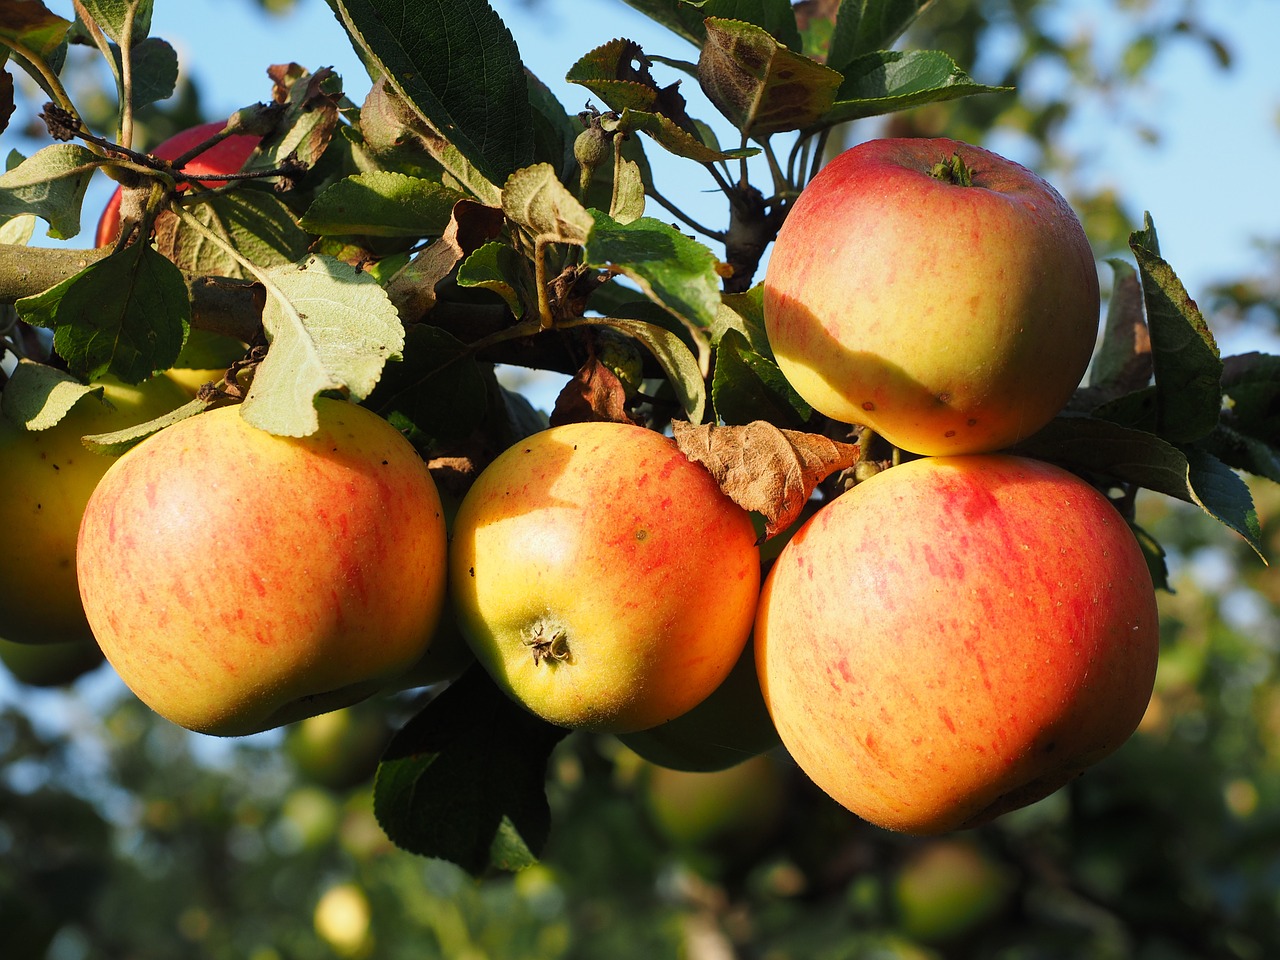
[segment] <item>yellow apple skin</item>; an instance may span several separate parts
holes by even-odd
[[[215,409],[176,424],[131,449],[106,473],[85,510],[77,552],[81,593],[94,636],[125,683],[157,713],[193,731],[226,736],[248,734],[349,705],[389,685],[422,658],[436,628],[444,598],[446,537],[440,501],[427,467],[400,433],[371,411],[341,400],[318,400],[319,431],[301,439],[277,437],[249,425],[234,406]]]
[[[683,713],[707,697],[727,677],[750,635],[760,577],[759,555],[749,515],[725,496],[705,469],[685,458],[671,440],[654,431],[626,424],[596,422],[562,425],[533,435],[505,451],[482,472],[466,495],[456,516],[450,559],[450,583],[458,623],[478,659],[502,689],[534,713],[557,725],[619,733],[651,728]]]
[[[1099,286],[1091,248],[1075,213],[1053,188],[1028,170],[984,149],[944,138],[870,140],[843,153],[821,170],[797,199],[776,240],[764,280],[763,307],[768,339],[784,376],[815,409],[836,420],[866,425],[903,450],[930,455],[990,452],[1004,448],[1038,430],[1063,408],[1083,376],[1095,344],[1099,319]],[[973,186],[960,186],[929,174],[934,165],[958,153],[972,170]]]
[[[1001,454],[914,460],[877,474],[825,506],[794,537],[774,564],[764,586],[756,626],[757,660],[763,694],[786,749],[820,788],[857,815],[888,830],[930,835],[973,826],[1046,796],[1119,747],[1137,727],[1152,692],[1158,649],[1157,611],[1150,575],[1136,540],[1110,502],[1081,479],[1049,464]]]
[[[43,687],[65,686],[104,663],[102,652],[91,638],[52,643],[16,643],[0,638],[0,660],[15,679],[28,686]]]
[[[158,376],[135,387],[113,382],[102,384],[102,397],[92,394],[82,397],[59,423],[43,431],[25,431],[0,415],[0,636],[17,643],[60,643],[93,639],[80,602],[76,577],[75,550],[81,516],[94,488],[114,461],[111,457],[91,452],[80,442],[83,436],[114,431],[159,417],[188,402],[187,396],[169,380]]]

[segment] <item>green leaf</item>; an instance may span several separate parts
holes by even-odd
[[[499,183],[533,159],[533,123],[523,65],[512,34],[485,0],[438,0],[408,5],[401,0],[334,0],[342,21],[357,48],[374,62],[405,101],[489,181]]]
[[[121,44],[124,32],[131,15],[133,19],[132,32],[132,42],[136,45],[147,39],[150,31],[154,0],[83,0],[86,9],[106,35],[117,44]]]
[[[620,113],[627,109],[663,115],[677,126],[696,136],[696,125],[687,112],[687,104],[679,90],[678,81],[661,88],[649,70],[650,59],[635,41],[620,38],[608,42],[588,52],[571,67],[566,76],[566,80],[586,87],[603,100],[610,109]]]
[[[41,0],[26,0],[19,2],[8,1],[0,4],[0,36],[16,41],[39,56],[47,59],[59,50],[71,25],[70,21],[51,12]]]
[[[1273,439],[1269,442],[1220,423],[1211,434],[1198,443],[1206,450],[1231,467],[1280,483],[1280,449],[1277,445],[1276,434],[1272,434]]]
[[[132,91],[134,109],[167,99],[173,94],[178,80],[179,66],[177,54],[169,43],[159,38],[148,38],[136,42],[132,50]],[[121,59],[120,48],[112,45],[112,53],[119,66]]]
[[[712,400],[717,417],[727,425],[743,425],[759,420],[766,420],[780,428],[801,429],[810,417],[812,409],[798,394],[782,374],[776,363],[753,351],[746,338],[736,330],[729,330],[720,340],[716,350],[715,369],[712,384]]]
[[[1255,352],[1228,357],[1224,361],[1222,380],[1225,404],[1223,418],[1232,429],[1275,446],[1280,445],[1280,356]]]
[[[101,387],[86,385],[58,368],[23,359],[16,365],[0,395],[0,411],[10,421],[28,431],[40,431],[55,426],[81,398],[90,393],[101,392]]]
[[[396,733],[383,756],[374,785],[374,813],[387,836],[400,848],[424,856],[445,859],[480,877],[492,869],[517,870],[536,862],[550,831],[550,811],[545,792],[546,766],[553,748],[568,732],[536,718],[505,696],[479,668],[473,666]]]
[[[1126,392],[1142,388],[1149,383],[1152,371],[1150,335],[1147,326],[1140,279],[1134,267],[1123,260],[1111,259],[1110,263],[1115,276],[1101,343],[1090,369],[1090,386],[1105,390],[1116,388]]]
[[[770,360],[774,359],[768,340],[765,326],[763,304],[763,283],[758,283],[748,290],[740,293],[721,294],[722,302],[717,314],[717,322],[711,331],[711,342],[716,345],[729,330],[736,330],[745,338],[752,351]]]
[[[1153,434],[1096,418],[1061,416],[1010,451],[1057,463],[1086,476],[1105,478],[1110,482],[1136,485],[1200,506],[1203,510],[1244,537],[1261,556],[1260,530],[1249,490],[1243,480],[1208,450],[1195,446],[1179,447]]]
[[[615,175],[617,180],[613,205],[609,212],[614,220],[625,225],[633,222],[644,215],[646,204],[644,184],[644,175],[640,166],[636,162],[624,159],[616,166]]]
[[[410,429],[426,447],[450,446],[466,438],[483,422],[487,412],[488,388],[484,374],[469,347],[442,329],[423,323],[411,325],[407,333],[403,362],[389,366],[367,405],[397,425]]]
[[[743,21],[708,19],[706,23],[707,35],[698,64],[698,78],[703,91],[727,119],[745,135],[763,137],[780,131],[804,129],[813,126],[829,111],[843,80],[842,75],[777,42],[765,29]]]
[[[1220,413],[1222,364],[1217,345],[1201,313],[1170,266],[1158,255],[1154,229],[1148,215],[1145,229],[1130,236],[1130,246],[1138,262],[1152,347],[1156,398],[1156,432],[1167,439],[1181,443],[1190,442],[1208,435],[1218,422]]]
[[[834,105],[822,122],[824,126],[899,111],[929,103],[944,101],[977,94],[1004,92],[1010,88],[988,86],[974,81],[944,52],[933,50],[880,51],[859,56],[844,71],[844,82],[836,93]]]
[[[293,213],[275,193],[247,188],[213,196],[208,201],[191,207],[190,212],[195,219],[228,243],[245,258],[260,267],[270,267],[297,262],[307,254],[312,238],[298,226]],[[156,220],[156,248],[188,274],[252,279],[240,262],[223,247],[169,215],[163,214]]]
[[[678,335],[658,325],[639,320],[607,317],[591,317],[582,319],[580,323],[611,327],[641,342],[659,362],[691,423],[700,423],[705,415],[706,405],[705,379],[698,361],[685,343]],[[567,327],[573,324],[560,324]]]
[[[404,332],[399,317],[382,287],[371,276],[354,267],[329,257],[311,256],[304,264],[274,267],[260,275],[268,294],[262,321],[270,347],[264,361],[258,367],[241,412],[247,421],[273,434],[298,437],[313,434],[319,426],[313,400],[324,390],[344,390],[358,401],[368,396],[376,385],[388,360],[399,356],[404,346]]]
[[[186,285],[179,269],[147,244],[135,243],[102,259],[43,293],[17,301],[18,316],[34,325],[54,329],[54,349],[67,363],[72,373],[83,379],[95,380],[109,374],[128,383],[137,383],[171,366],[181,350],[189,327],[190,309]]]
[[[49,235],[56,239],[70,239],[79,233],[82,202],[92,174],[102,159],[82,146],[70,143],[59,143],[44,148],[0,176],[0,216],[9,217],[32,213],[49,223]]]
[[[828,65],[843,73],[860,57],[879,51],[887,51],[932,0],[844,0],[839,5],[827,58]]]
[[[194,399],[187,403],[157,418],[119,430],[101,434],[96,434],[83,437],[82,442],[91,452],[112,456],[119,456],[148,437],[176,423],[201,413],[210,406],[209,401]]]
[[[456,277],[458,285],[465,288],[477,287],[490,290],[502,298],[514,316],[519,317],[524,309],[517,291],[525,284],[526,262],[509,244],[495,241],[483,245],[476,250],[459,265]]]
[[[524,168],[512,174],[502,188],[502,210],[510,220],[528,230],[533,237],[552,242],[582,245],[596,224],[591,215],[559,179],[552,165],[543,163]]]
[[[738,148],[730,150],[721,150],[718,145],[708,143],[701,135],[697,136],[682,128],[669,118],[660,114],[629,109],[623,110],[617,121],[612,124],[613,128],[624,132],[639,131],[647,134],[671,154],[700,163],[749,158],[760,153],[759,148]]]
[[[790,49],[798,51],[801,47],[801,40],[790,0],[625,0],[628,4],[697,46],[701,46],[706,36],[704,21],[709,17],[746,21],[762,28]]]
[[[645,294],[695,331],[706,331],[715,324],[720,301],[717,258],[707,247],[666,223],[645,216],[628,224],[621,224],[594,210],[595,223],[586,244],[584,256],[589,265],[621,273],[637,284]]]
[[[436,182],[389,171],[375,171],[345,178],[328,187],[316,198],[299,223],[304,229],[319,235],[355,235],[416,238],[439,235],[448,224],[454,204],[465,195]]]

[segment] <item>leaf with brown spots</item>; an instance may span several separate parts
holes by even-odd
[[[693,425],[677,421],[672,424],[675,441],[686,457],[706,467],[728,496],[745,509],[760,513],[766,520],[765,539],[786,529],[797,519],[817,484],[834,472],[855,465],[862,456],[859,444],[841,443],[816,434],[779,428],[766,421],[757,421],[741,426]]]
[[[440,237],[417,254],[409,263],[393,276],[387,287],[388,294],[406,324],[417,322],[436,305],[436,285],[448,276],[461,260],[498,235],[503,225],[503,211],[464,198],[454,205],[449,223]]]

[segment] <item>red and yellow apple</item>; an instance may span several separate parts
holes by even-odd
[[[239,172],[258,144],[260,137],[243,134],[234,134],[225,138],[195,157],[183,169],[194,175],[208,175]],[[199,125],[180,132],[156,146],[150,153],[160,159],[170,161],[174,160],[221,131],[227,125],[224,120]],[[120,230],[120,209],[123,191],[118,187],[108,201],[97,227],[95,243],[99,247],[114,243]],[[227,181],[211,180],[202,182],[208,186],[219,186]],[[179,183],[179,190],[186,185]]]
[[[247,424],[236,406],[218,408],[177,423],[128,450],[107,472],[85,508],[77,556],[81,593],[88,620],[106,657],[134,693],[159,714],[191,730],[218,735],[245,735],[348,705],[390,684],[422,658],[436,629],[444,599],[447,542],[439,497],[427,467],[401,433],[366,408],[338,400],[318,400],[319,431],[305,438],[278,437]]]
[[[481,664],[503,690],[534,713],[557,725],[619,733],[651,728],[685,712],[707,697],[727,676],[748,640],[759,590],[760,563],[750,516],[725,496],[705,469],[686,458],[669,437],[629,424],[593,422],[562,425],[530,436],[501,454],[477,478],[458,509],[450,553],[451,591],[458,623]]]
[[[763,588],[755,631],[761,689],[784,744],[801,768],[830,796],[866,820],[891,830],[926,834],[973,826],[1046,796],[1119,747],[1138,726],[1152,692],[1159,644],[1155,595],[1142,551],[1124,520],[1105,497],[1075,475],[1045,463],[1001,454],[913,460],[877,474],[826,505],[794,536],[772,568]]]
[[[778,235],[764,278],[764,317],[769,341],[784,376],[816,410],[839,421],[866,425],[902,449],[928,455],[990,452],[1004,448],[1038,430],[1062,409],[1083,377],[1095,344],[1099,319],[1099,284],[1090,245],[1073,210],[1051,186],[1024,167],[981,148],[946,139],[889,139],[866,142],[835,157],[801,192]]]
[[[80,439],[84,436],[115,431],[159,417],[183,405],[189,398],[166,378],[155,378],[133,387],[113,381],[101,383],[101,394],[85,394],[55,426],[39,431],[24,430],[0,415],[0,636],[16,643],[64,643],[93,640],[80,601],[76,576],[75,551],[81,517],[92,492],[114,460],[87,450]]]

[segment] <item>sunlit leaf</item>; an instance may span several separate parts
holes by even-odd
[[[454,206],[464,195],[437,182],[390,171],[374,171],[345,178],[331,185],[316,198],[300,221],[302,228],[317,234],[356,234],[370,236],[422,237],[439,235],[448,223]]]
[[[55,367],[24,359],[15,366],[0,396],[0,410],[7,419],[29,431],[45,430],[57,424],[83,396],[92,392],[100,392],[101,388],[83,384],[73,376]]]
[[[1006,92],[1008,88],[988,86],[974,81],[944,52],[933,50],[881,51],[858,56],[843,72],[845,80],[836,94],[833,107],[822,122],[827,125],[904,110],[908,108],[977,94]]]
[[[929,6],[932,0],[844,0],[840,3],[827,56],[827,64],[843,73],[858,57],[878,51],[888,50],[920,13]]]
[[[147,39],[150,29],[154,4],[154,0],[82,0],[86,9],[106,35],[117,44],[122,44],[125,31],[132,16],[132,43],[136,45]]]
[[[49,223],[49,235],[56,239],[69,239],[79,234],[82,202],[93,171],[102,160],[83,146],[71,143],[58,143],[46,147],[0,176],[0,217],[34,214]]]

